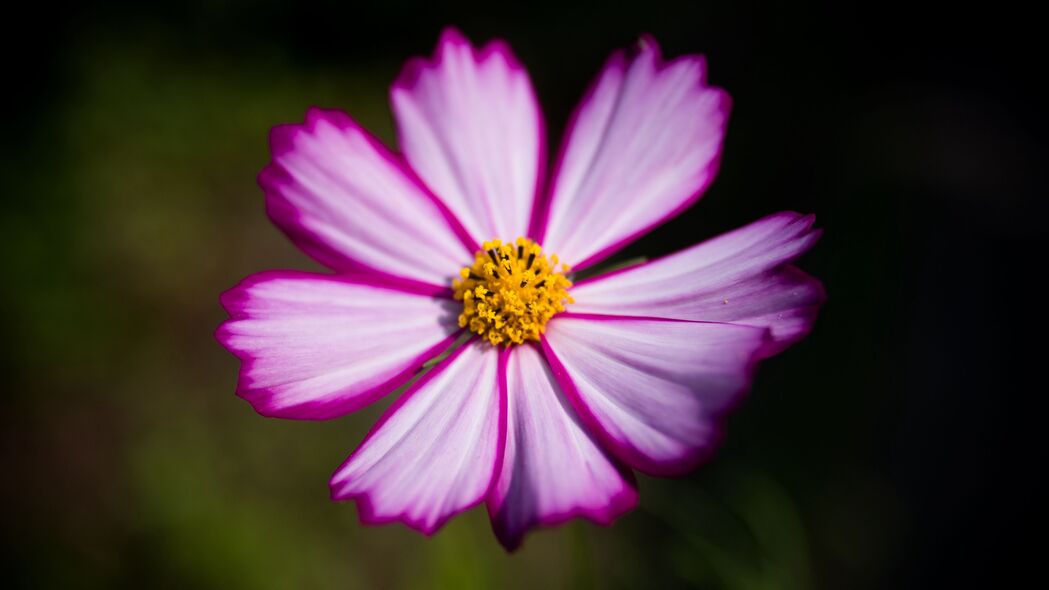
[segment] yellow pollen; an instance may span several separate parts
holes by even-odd
[[[539,245],[528,239],[520,237],[513,243],[502,243],[499,239],[483,243],[482,250],[477,252],[472,266],[461,269],[459,279],[453,279],[454,298],[463,302],[463,310],[458,319],[459,325],[487,339],[493,346],[503,344],[508,347],[529,340],[538,341],[544,332],[547,321],[554,315],[565,310],[565,305],[574,302],[567,290],[573,285],[564,275],[571,269],[567,264],[560,263],[556,255],[546,256]]]

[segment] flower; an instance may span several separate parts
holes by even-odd
[[[218,341],[242,360],[237,392],[264,416],[314,420],[335,418],[365,406],[410,382],[427,360],[455,348],[403,392],[329,481],[333,500],[356,500],[364,523],[400,521],[428,535],[436,532],[451,516],[485,502],[498,539],[512,551],[530,528],[581,517],[606,525],[639,502],[632,470],[660,476],[684,473],[709,456],[721,437],[723,417],[747,390],[756,363],[807,335],[825,295],[820,282],[790,265],[820,237],[811,216],[781,212],[675,254],[573,283],[571,271],[591,267],[694,203],[716,174],[729,107],[728,94],[707,84],[704,59],[689,55],[665,63],[654,40],[644,36],[635,48],[611,56],[573,115],[547,189],[544,123],[527,74],[505,43],[496,40],[478,51],[457,30],[445,30],[432,59],[412,59],[390,89],[403,157],[392,152],[342,112],[310,109],[303,124],[277,126],[271,132],[272,162],[259,174],[269,216],[299,247],[337,274],[273,271],[250,276],[221,297],[230,318],[217,330]],[[471,339],[454,348],[461,334]]]

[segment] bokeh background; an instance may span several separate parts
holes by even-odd
[[[0,428],[3,580],[8,588],[708,588],[737,589],[1003,587],[1041,571],[1045,525],[1045,491],[1044,291],[1034,286],[1044,270],[1046,127],[1036,54],[1036,21],[1002,5],[981,7],[774,2],[528,4],[247,2],[228,0],[29,7],[30,17],[6,19],[2,239],[2,414]],[[664,254],[782,209],[816,213],[825,238],[799,264],[824,280],[831,297],[810,339],[764,364],[749,398],[731,419],[725,446],[712,462],[685,478],[662,480],[640,477],[641,506],[608,529],[581,523],[533,534],[514,556],[501,551],[480,508],[456,519],[431,540],[398,525],[362,528],[352,504],[329,503],[326,481],[389,400],[347,418],[317,424],[264,419],[233,395],[237,364],[211,334],[224,317],[217,295],[251,272],[274,268],[318,269],[267,222],[255,176],[268,159],[266,133],[275,123],[300,121],[309,105],[345,109],[389,143],[394,134],[385,91],[407,57],[429,53],[443,25],[455,24],[476,42],[505,37],[530,70],[555,142],[575,102],[609,53],[649,31],[670,55],[706,53],[712,82],[731,92],[735,103],[720,176],[697,206],[623,252],[619,258]]]

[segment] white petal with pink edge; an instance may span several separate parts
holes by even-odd
[[[689,470],[711,453],[721,438],[721,418],[748,389],[754,362],[767,337],[767,329],[727,324],[607,316],[563,314],[550,320],[542,346],[557,378],[585,422],[615,455],[632,468],[654,475],[680,474]]]
[[[407,159],[425,182],[457,216],[476,241],[480,242],[495,238],[511,240],[526,233],[544,159],[545,143],[542,117],[528,75],[505,43],[495,41],[478,51],[457,31],[448,28],[441,37],[432,60],[415,59],[408,64],[391,89],[391,100],[398,127],[400,145]]]
[[[552,184],[547,216],[537,215],[539,226],[535,233],[543,246],[577,268],[592,265],[684,209],[698,198],[716,173],[730,102],[726,92],[705,85],[705,62],[699,56],[686,56],[664,63],[654,40],[645,37],[631,60],[622,53],[613,55],[573,115]]]
[[[770,328],[774,344],[767,352],[774,353],[804,337],[811,329],[819,307],[826,298],[820,281],[788,264],[813,246],[821,232],[812,228],[814,217],[783,211],[682,251],[648,263],[578,282],[572,290],[574,301],[571,312],[644,316],[703,321],[729,322]]]
[[[505,547],[512,550],[518,547],[527,531],[534,526],[552,526],[576,517],[584,517],[605,526],[636,505],[638,495],[631,476],[612,460],[585,428],[561,390],[540,351],[533,345],[516,346],[504,353],[508,418],[507,436],[502,469],[488,502],[489,511],[496,534]]]
[[[423,292],[408,292],[366,279],[286,271],[273,271],[253,275],[222,295],[222,303],[231,316],[215,333],[219,341],[242,360],[237,393],[251,403],[258,412],[266,416],[301,419],[330,419],[365,406],[406,382],[425,362],[451,344],[457,330],[447,308],[449,301]]]
[[[426,534],[432,534],[453,516],[483,501],[498,470],[505,438],[505,418],[497,383],[498,351],[493,347],[472,342],[458,349],[413,385],[383,416],[361,445],[333,475],[330,484],[333,500],[357,499],[361,522],[373,524],[398,520]]]
[[[272,163],[260,173],[259,182],[266,194],[269,217],[305,252],[332,269],[343,271],[367,271],[447,287],[458,268],[471,260],[474,247],[452,215],[416,178],[406,165],[353,120],[341,112],[310,109],[303,125],[282,125],[271,130]]]

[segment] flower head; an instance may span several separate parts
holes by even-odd
[[[806,336],[825,297],[820,282],[790,265],[819,239],[811,216],[781,212],[664,258],[575,282],[572,271],[592,266],[695,202],[715,176],[730,102],[725,92],[707,85],[705,63],[692,55],[665,62],[652,38],[611,57],[574,113],[548,185],[543,185],[546,141],[542,118],[527,74],[504,43],[493,42],[478,51],[455,30],[446,30],[432,59],[411,60],[390,91],[403,156],[396,155],[342,112],[310,109],[303,124],[278,126],[271,132],[272,163],[259,174],[270,217],[295,243],[336,273],[266,272],[249,277],[221,297],[231,317],[217,331],[219,341],[242,360],[237,392],[263,415],[299,419],[331,419],[363,407],[408,383],[431,357],[451,352],[407,388],[330,480],[333,499],[357,501],[362,522],[399,521],[430,535],[461,510],[486,502],[498,539],[512,550],[530,528],[581,517],[606,525],[638,503],[632,469],[655,475],[682,474],[710,455],[720,439],[722,418],[747,389],[756,363]]]

